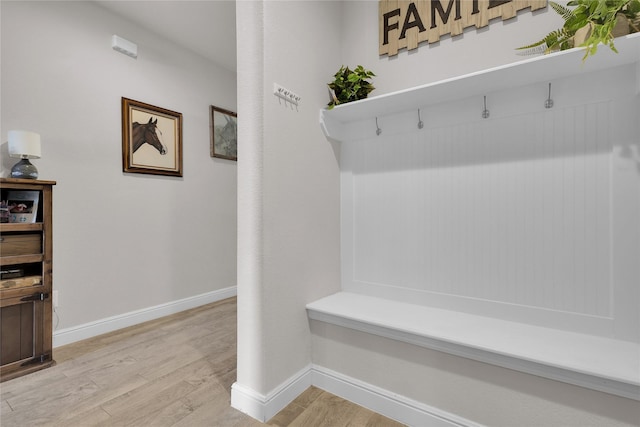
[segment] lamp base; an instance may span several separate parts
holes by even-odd
[[[38,172],[36,167],[27,159],[22,159],[12,167],[11,172],[11,178],[30,179],[38,179]]]

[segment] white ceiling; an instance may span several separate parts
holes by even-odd
[[[127,1],[95,0],[99,5],[143,27],[203,56],[229,70],[236,71],[236,45],[235,0],[167,0],[145,1],[131,0]]]

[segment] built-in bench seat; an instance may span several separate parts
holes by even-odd
[[[497,319],[390,300],[348,292],[340,292],[308,304],[307,309],[310,319],[340,326],[483,362],[633,399],[640,400],[640,344]]]

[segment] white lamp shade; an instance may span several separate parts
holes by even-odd
[[[8,149],[10,157],[19,158],[26,158],[33,159],[41,157],[41,146],[40,135],[34,132],[18,130],[12,130],[8,132]]]

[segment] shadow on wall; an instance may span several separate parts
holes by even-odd
[[[615,147],[621,148],[618,154],[628,158],[635,157],[637,128],[633,118],[638,106],[626,83],[635,78],[632,67],[619,67],[615,69],[583,74],[553,82],[554,108],[544,108],[548,95],[546,83],[532,85],[519,89],[487,94],[487,108],[491,115],[486,119],[482,119],[483,97],[465,98],[437,105],[428,105],[416,112],[406,112],[388,116],[381,116],[350,124],[347,134],[359,136],[346,143],[357,147],[342,147],[344,159],[345,152],[361,153],[342,166],[353,168],[355,174],[407,170],[419,170],[551,159],[582,157],[612,153]],[[418,112],[424,124],[424,129],[417,129]],[[375,132],[378,127],[383,130],[378,137]],[[600,81],[611,84],[599,86]]]

